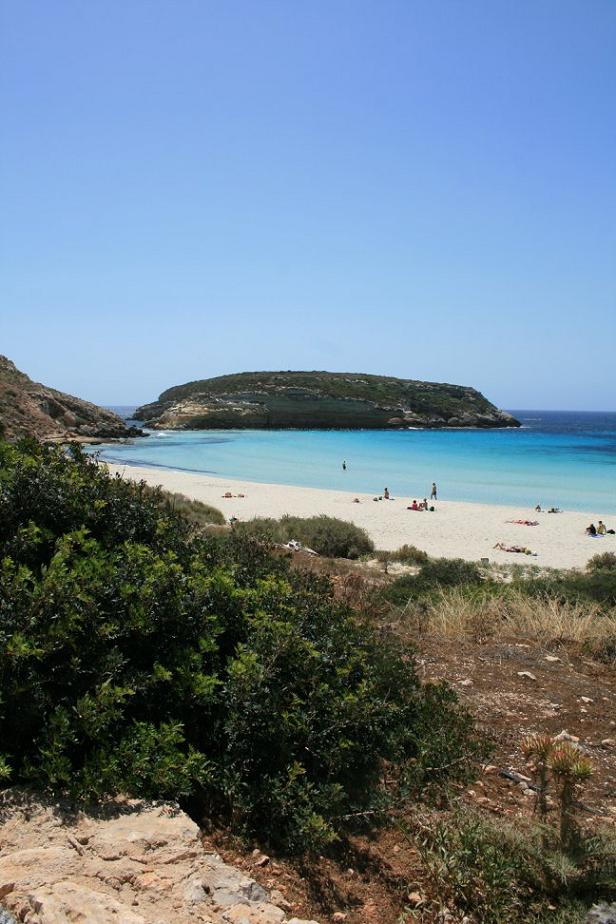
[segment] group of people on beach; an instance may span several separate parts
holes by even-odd
[[[430,506],[426,498],[425,498],[419,503],[414,499],[411,504],[407,508],[408,510],[417,511],[425,511],[429,510],[433,512],[435,510],[434,506]]]
[[[428,499],[424,497],[422,501],[418,502],[415,498],[407,508],[408,510],[417,511],[435,511],[435,507],[429,504]],[[372,499],[376,501],[383,500],[393,500],[390,494],[389,488],[385,487],[381,496],[376,496]],[[431,500],[436,500],[437,496],[437,488],[436,483],[432,483]],[[357,497],[354,502],[358,502]]]
[[[429,503],[427,498],[424,497],[422,501],[418,502],[415,498],[407,508],[408,510],[419,511],[434,511],[435,507]],[[393,500],[388,487],[384,487],[382,495],[374,496],[373,501],[389,500]],[[437,485],[434,481],[431,488],[430,501],[436,501],[438,493]],[[347,463],[345,459],[342,462],[342,470],[347,472]],[[354,503],[360,503],[360,499],[356,496],[353,500]]]
[[[592,537],[599,537],[607,535],[605,534],[615,535],[616,531],[613,529],[607,529],[607,528],[602,520],[599,520],[597,526],[592,522],[586,529],[586,534]]]

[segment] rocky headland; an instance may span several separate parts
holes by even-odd
[[[21,371],[6,356],[0,356],[0,434],[10,441],[25,436],[33,436],[44,441],[65,441],[76,440],[86,442],[98,439],[117,439],[137,435],[140,431],[127,425],[116,413],[34,381]]]
[[[135,415],[153,429],[219,429],[234,428],[257,429],[389,429],[412,428],[484,428],[517,427],[520,423],[508,413],[497,408],[475,389],[470,387],[364,374],[316,372],[265,372],[243,373],[201,380],[170,388],[162,393],[157,401],[140,407]]]

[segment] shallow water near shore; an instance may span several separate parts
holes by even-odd
[[[288,431],[239,430],[219,431],[152,431],[149,437],[126,443],[91,447],[103,459],[121,464],[161,467],[253,481],[381,494],[386,485],[394,495],[420,499],[429,495],[432,481],[437,481],[440,498],[496,504],[558,506],[568,510],[597,511],[599,515],[616,513],[616,413],[511,411],[523,423],[520,430]],[[114,408],[128,418],[131,407]]]

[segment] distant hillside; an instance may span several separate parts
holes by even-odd
[[[130,436],[138,431],[128,427],[115,413],[33,381],[7,358],[0,355],[0,434],[9,440],[29,435],[45,440],[60,440],[100,438],[104,439]]]
[[[136,411],[136,416],[151,427],[166,429],[263,428],[387,429],[411,427],[433,428],[450,427],[481,427],[488,428],[520,425],[511,415],[498,409],[475,389],[463,386],[433,383],[357,373],[289,372],[242,373],[201,380],[170,388],[162,393],[157,401],[143,406]]]

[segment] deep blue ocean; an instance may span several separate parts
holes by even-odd
[[[522,429],[482,430],[329,431],[152,431],[150,436],[127,443],[92,447],[103,459],[129,465],[147,465],[249,480],[380,494],[386,485],[394,494],[411,497],[428,497],[432,481],[436,481],[442,499],[533,506],[537,503],[598,514],[616,514],[616,413],[533,411],[515,410],[511,411],[522,423]],[[128,419],[135,412],[132,406],[112,408]],[[341,470],[344,459],[348,470]]]

